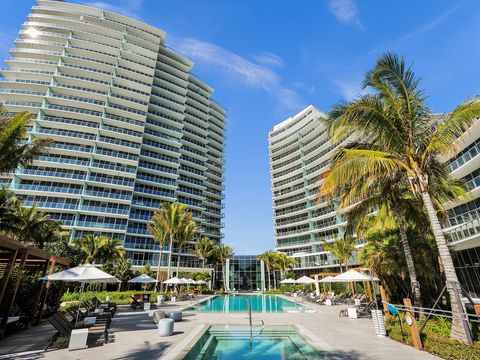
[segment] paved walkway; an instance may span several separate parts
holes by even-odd
[[[46,352],[40,352],[18,355],[17,359],[123,359],[173,359],[178,356],[180,350],[207,324],[249,324],[246,313],[184,313],[184,321],[175,323],[175,332],[173,336],[164,338],[156,336],[156,327],[148,313],[142,310],[133,311],[128,307],[119,309],[110,328],[113,333],[111,344],[70,352],[66,349]],[[418,351],[410,347],[396,342],[388,338],[375,336],[371,320],[339,318],[338,313],[342,306],[322,306],[310,305],[319,311],[315,313],[253,313],[254,324],[261,324],[262,320],[266,324],[295,324],[305,331],[307,338],[317,342],[316,346],[329,350],[333,348],[348,356],[351,360],[372,360],[376,359],[401,360],[439,359],[427,353]],[[20,335],[24,342],[28,337],[30,345],[44,341],[45,336],[36,337],[46,332],[47,327],[46,323],[41,333],[33,328],[0,341],[0,355],[5,354],[5,350],[22,351],[26,348],[20,346]],[[166,311],[182,309],[187,306],[188,302],[164,305]]]

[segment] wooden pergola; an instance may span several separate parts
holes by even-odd
[[[26,245],[5,236],[0,235],[0,273],[2,276],[0,279],[0,338],[2,338],[6,328],[12,307],[15,302],[16,295],[21,281],[21,277],[18,278],[13,285],[13,295],[10,297],[4,297],[12,272],[15,267],[20,271],[30,268],[37,270],[41,270],[42,276],[53,273],[56,266],[69,267],[69,261],[63,258],[50,253],[31,245]],[[43,310],[48,293],[49,283],[44,282],[34,302],[34,309],[33,314],[36,314],[34,323],[38,323],[41,319],[43,314]]]

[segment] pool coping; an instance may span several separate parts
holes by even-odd
[[[198,326],[185,338],[180,342],[162,358],[166,360],[183,360],[184,358],[196,344],[205,333],[213,326],[223,325],[226,326],[248,326],[248,323],[228,322],[223,323],[203,323]],[[317,351],[322,352],[327,352],[330,360],[349,360],[350,358],[340,351],[335,348],[306,328],[302,325],[298,324],[284,323],[276,324],[265,324],[265,326],[290,326],[294,328],[298,334],[302,337],[305,342]]]

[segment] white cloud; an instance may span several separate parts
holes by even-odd
[[[281,68],[284,66],[284,62],[282,58],[275,54],[266,52],[266,53],[259,54],[257,55],[253,55],[252,58],[258,63],[268,67],[274,67]]]
[[[330,0],[328,5],[329,9],[341,23],[349,25],[353,25],[363,29],[363,26],[360,21],[359,16],[359,11],[357,6],[353,0]]]
[[[169,40],[171,46],[177,51],[195,62],[207,65],[223,76],[239,84],[262,90],[274,96],[283,107],[292,110],[298,110],[306,105],[298,93],[281,85],[281,79],[278,73],[262,65],[250,61],[230,51],[213,44],[203,41],[191,38],[182,38],[170,36]]]
[[[387,49],[391,51],[396,50],[402,47],[415,39],[423,34],[428,32],[432,30],[441,24],[458,9],[458,6],[455,6],[438,16],[414,29],[414,30],[403,35],[394,40],[390,45],[386,46],[377,47],[370,51],[370,53],[378,53],[383,51]]]
[[[141,9],[143,5],[144,0],[121,0],[117,6],[108,2],[102,1],[82,1],[81,3],[84,5],[100,8],[105,10],[114,12],[133,18],[141,20],[141,17],[137,14]]]
[[[336,80],[334,83],[338,93],[346,100],[350,101],[354,100],[357,96],[364,93],[360,80]]]

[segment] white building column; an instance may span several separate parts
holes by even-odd
[[[265,280],[265,265],[263,260],[260,261],[261,269],[261,291],[266,291]]]

